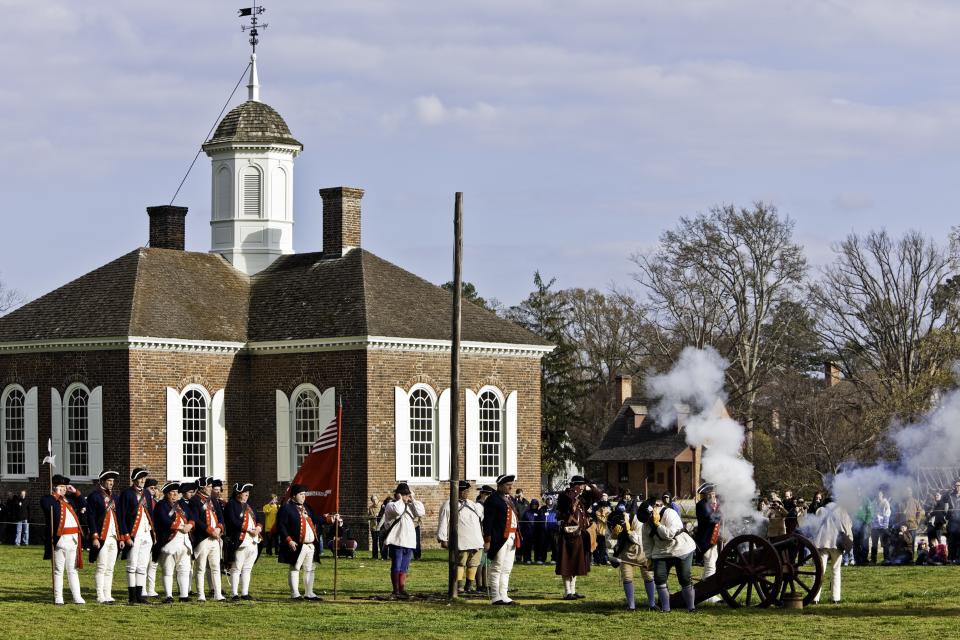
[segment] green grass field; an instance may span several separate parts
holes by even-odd
[[[663,614],[624,611],[617,570],[596,566],[589,576],[578,580],[578,590],[589,597],[576,603],[560,601],[560,583],[551,566],[516,566],[513,572],[511,596],[526,606],[495,609],[482,600],[395,602],[370,600],[389,591],[389,568],[386,562],[365,559],[339,561],[339,597],[335,603],[332,597],[333,559],[325,558],[318,572],[318,589],[326,591],[324,603],[295,603],[287,600],[286,569],[270,557],[262,557],[255,567],[251,591],[257,602],[108,607],[95,604],[91,566],[80,571],[86,606],[52,606],[49,568],[39,548],[20,549],[4,546],[0,548],[0,618],[3,622],[3,638],[140,638],[153,637],[288,638],[319,635],[358,638],[464,638],[501,640],[526,636],[575,638],[708,638],[718,640],[729,638],[924,638],[954,636],[960,622],[960,567],[852,567],[844,569],[844,602],[840,605],[823,605],[796,612],[781,610],[732,610],[723,605],[707,605],[693,615],[682,612]],[[445,592],[446,574],[445,552],[430,551],[412,567],[407,589],[413,594],[426,596]],[[126,600],[126,579],[123,563],[117,563],[114,598]]]

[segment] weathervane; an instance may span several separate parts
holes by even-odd
[[[249,42],[252,48],[252,52],[256,53],[256,47],[259,42],[259,30],[268,28],[268,24],[259,22],[258,17],[265,12],[265,7],[257,5],[257,0],[253,0],[253,7],[239,9],[239,17],[250,17],[250,25],[241,25],[241,30],[245,32],[249,30],[250,35]]]

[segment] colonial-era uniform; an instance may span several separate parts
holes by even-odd
[[[314,562],[320,548],[318,544],[318,527],[324,523],[325,518],[317,516],[308,505],[297,503],[293,498],[300,493],[306,493],[306,486],[294,484],[290,490],[291,499],[281,507],[277,517],[278,561],[290,565],[288,578],[292,599],[320,600],[313,591],[314,579]],[[304,595],[300,595],[299,584],[301,570],[303,571]],[[291,547],[290,542],[295,543],[295,548]]]
[[[128,597],[130,603],[146,603],[145,592],[146,576],[153,546],[155,541],[152,518],[152,500],[144,490],[132,485],[121,493],[117,502],[117,513],[125,545],[121,555],[127,557]],[[131,481],[136,481],[147,476],[148,470],[140,468],[136,468],[131,471]]]
[[[55,604],[64,604],[63,595],[63,579],[66,574],[74,604],[85,604],[81,594],[79,577],[77,569],[82,567],[80,520],[71,504],[62,496],[57,493],[41,497],[40,503],[46,522],[45,533],[44,560],[53,560],[53,587]],[[70,485],[70,479],[60,475],[54,475],[51,482],[55,487],[61,485]],[[76,497],[82,497],[80,493],[76,492]]]
[[[703,574],[703,580],[716,573],[716,565],[718,557],[718,546],[722,524],[722,517],[719,503],[715,497],[705,496],[696,503],[697,528],[695,540],[698,552],[702,555],[704,569]],[[699,493],[708,494],[714,490],[713,485],[701,485]],[[715,596],[710,601],[719,603],[719,596]]]
[[[196,587],[198,594],[198,601],[205,601],[205,575],[208,568],[212,585],[214,600],[219,601],[225,600],[222,594],[220,576],[222,552],[222,537],[225,531],[224,518],[218,500],[202,492],[202,489],[211,485],[211,478],[200,478],[197,483],[200,489],[189,502],[196,520],[196,525],[192,532],[193,552],[195,560]]]
[[[416,547],[417,537],[415,519],[423,516],[425,512],[422,502],[412,499],[408,501],[403,498],[413,495],[407,483],[399,483],[393,494],[400,497],[388,503],[384,510],[383,525],[386,529],[385,542],[390,551],[391,564],[392,596],[401,599],[406,599],[410,597],[405,588],[407,574],[409,570],[409,565]]]
[[[250,601],[249,586],[252,569],[258,556],[260,536],[260,524],[254,511],[249,504],[240,501],[239,494],[250,491],[254,485],[248,483],[242,484],[238,483],[234,487],[236,495],[228,504],[224,512],[227,537],[227,562],[229,569],[232,596],[234,600],[242,599]]]
[[[505,483],[511,483],[514,479],[514,475],[502,475],[497,480],[498,490],[485,500],[483,526],[484,543],[489,545],[487,552],[489,560],[488,576],[489,582],[489,592],[492,604],[508,605],[514,602],[508,595],[510,577],[514,563],[516,551],[522,544],[519,529],[519,518],[512,497],[499,491],[499,486]]]
[[[156,575],[158,567],[158,562],[154,553],[152,553],[148,564],[144,593],[146,597],[157,597],[160,595],[156,591]],[[150,513],[153,514],[158,501],[158,495],[155,492],[159,482],[155,479],[149,478],[144,485],[145,495],[148,499]],[[159,497],[162,500],[162,493]]]
[[[581,476],[574,476],[571,480],[571,486],[564,492],[559,495],[557,505],[557,515],[559,530],[559,552],[555,573],[563,577],[565,600],[580,599],[584,597],[576,592],[576,577],[589,574],[590,566],[590,540],[588,531],[590,524],[585,505],[591,504],[598,499],[594,491],[586,491],[579,495],[576,485],[586,485],[586,480]]]
[[[628,610],[635,610],[636,605],[635,600],[634,573],[639,569],[648,599],[648,608],[656,609],[656,592],[653,572],[650,569],[650,563],[643,547],[643,525],[639,518],[628,511],[617,509],[610,514],[605,523],[607,551],[612,564],[619,564],[620,577],[622,582]]]
[[[87,515],[90,544],[89,560],[96,563],[95,582],[98,603],[109,604],[115,602],[112,594],[113,574],[122,536],[117,515],[117,507],[113,492],[104,486],[104,482],[110,479],[116,480],[120,477],[117,471],[103,471],[99,477],[100,485],[86,497]]]
[[[180,489],[179,483],[169,482],[162,487],[164,498],[157,503],[154,509],[154,518],[157,540],[154,550],[154,556],[163,567],[163,582],[166,598],[164,602],[173,603],[173,583],[175,574],[179,589],[181,602],[189,601],[189,584],[190,580],[192,544],[188,529],[196,524],[185,506],[185,501],[173,500],[174,492]]]
[[[476,593],[476,578],[484,542],[482,525],[484,511],[482,505],[466,499],[465,492],[470,486],[469,481],[459,481],[460,495],[458,513],[457,544],[458,561],[457,574],[458,588],[466,593]],[[440,508],[437,535],[437,540],[445,546],[449,539],[449,523],[450,501],[446,500]]]

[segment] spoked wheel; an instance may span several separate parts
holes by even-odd
[[[723,587],[720,594],[730,607],[767,607],[776,603],[783,588],[783,570],[779,553],[771,543],[761,537],[753,535],[742,535],[731,540],[724,549],[719,560],[718,570],[721,574]]]
[[[821,587],[823,576],[823,564],[818,550],[813,542],[802,535],[795,534],[792,542],[793,548],[789,556],[790,562],[785,562],[783,568],[783,583],[780,593],[779,600],[783,601],[788,595],[799,594],[803,597],[804,606],[810,605]]]

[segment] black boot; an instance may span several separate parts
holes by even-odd
[[[141,586],[136,587],[137,591],[137,599],[138,603],[143,604],[150,604],[150,600],[147,599],[144,595],[144,588],[145,587]]]
[[[138,587],[128,587],[128,604],[139,604],[139,600],[137,595],[137,591]]]

